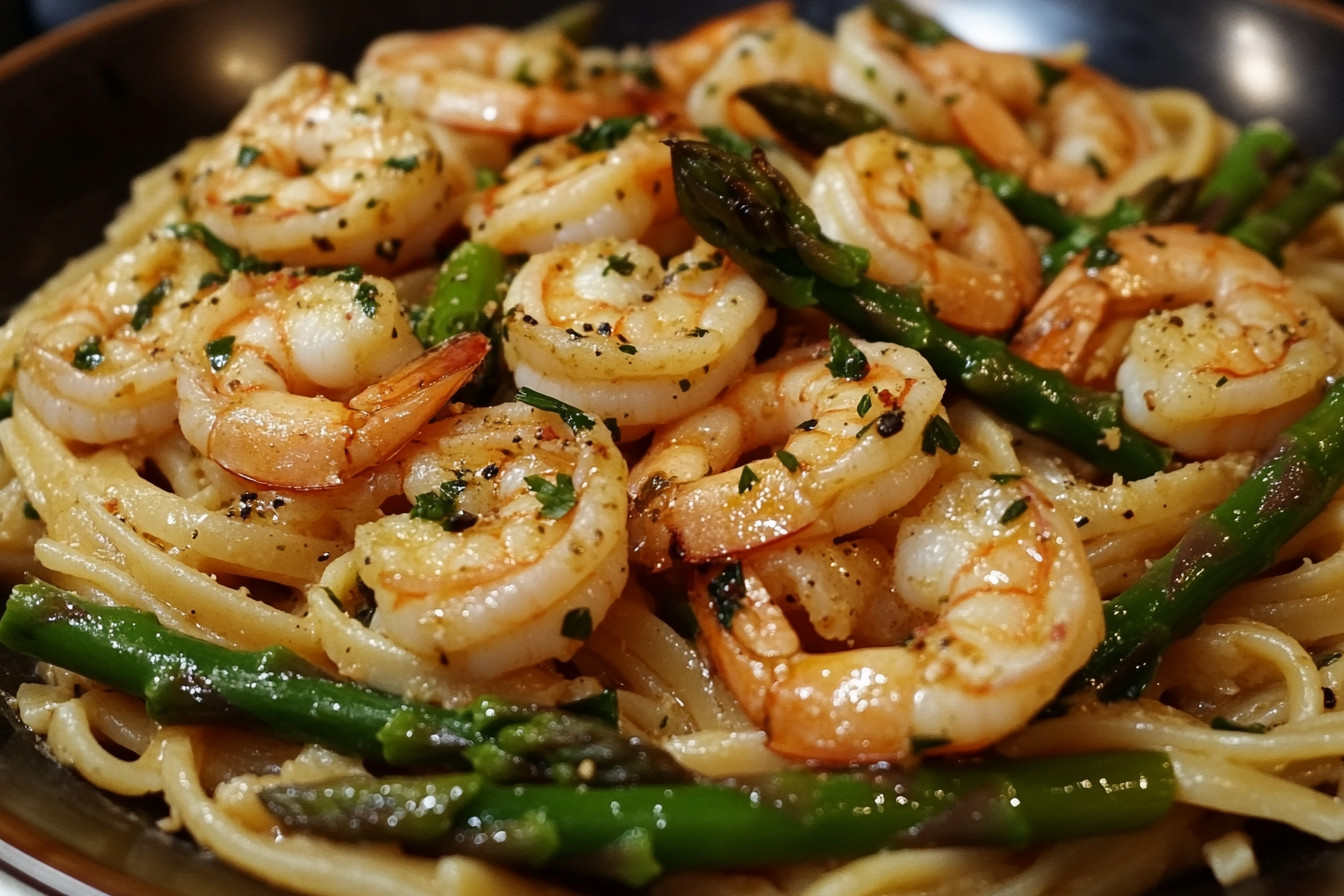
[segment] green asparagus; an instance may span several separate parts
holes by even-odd
[[[1287,195],[1267,209],[1245,217],[1228,231],[1229,235],[1275,261],[1279,262],[1282,248],[1311,223],[1330,205],[1344,198],[1344,138],[1334,145],[1328,153],[1311,164],[1300,181]]]
[[[672,146],[674,181],[681,209],[698,233],[748,271],[777,302],[797,307],[815,304],[866,338],[895,342],[921,351],[939,375],[957,383],[1019,425],[1069,449],[1100,468],[1138,479],[1165,468],[1171,454],[1132,429],[1121,417],[1118,395],[1077,387],[1057,371],[1042,369],[1012,354],[1002,341],[983,336],[970,336],[942,323],[928,311],[915,288],[885,286],[863,276],[868,253],[825,238],[810,210],[760,153],[747,160],[698,141],[681,141]]]
[[[1104,700],[1136,698],[1147,685],[1163,652],[1174,640],[1193,631],[1215,600],[1236,584],[1267,569],[1284,543],[1321,512],[1344,483],[1344,380],[1331,386],[1318,406],[1278,437],[1249,477],[1224,502],[1198,520],[1168,554],[1153,564],[1138,582],[1105,604],[1106,636],[1067,690],[1091,688]]]
[[[685,772],[662,750],[621,735],[608,721],[566,710],[544,710],[483,698],[459,710],[410,701],[329,677],[287,649],[275,647],[253,652],[234,650],[170,631],[150,614],[132,609],[96,606],[41,580],[15,586],[0,622],[0,643],[15,651],[69,669],[144,700],[151,718],[166,722],[239,724],[258,728],[281,740],[322,744],[344,754],[376,760],[397,767],[440,767],[469,769],[501,781],[544,781],[606,785],[684,780]]]
[[[472,775],[384,779],[348,778],[300,786],[277,786],[260,791],[261,802],[290,829],[355,840],[396,840],[422,851],[461,853],[500,863],[534,868],[548,866],[614,879],[631,886],[645,885],[662,873],[681,869],[748,866],[787,861],[846,858],[890,848],[948,844],[1011,846],[1138,829],[1154,823],[1169,810],[1175,795],[1174,774],[1163,753],[1113,752],[975,764],[926,764],[907,772],[817,772],[800,768],[749,779],[607,789],[545,785],[502,786]]]
[[[1206,230],[1225,233],[1240,221],[1253,201],[1265,191],[1276,171],[1285,163],[1296,148],[1296,141],[1286,129],[1276,123],[1260,123],[1246,127],[1224,154],[1218,166],[1205,182],[1187,218]]]

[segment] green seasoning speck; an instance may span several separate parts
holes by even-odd
[[[525,387],[519,389],[515,396],[515,400],[541,410],[556,412],[573,431],[586,431],[592,429],[595,423],[594,419],[575,407],[538,391]]]
[[[958,452],[960,445],[959,439],[946,419],[940,416],[934,416],[925,427],[922,437],[921,448],[924,454],[933,455],[940,449],[952,456]]]
[[[1051,90],[1069,76],[1069,71],[1039,58],[1032,60],[1042,87],[1037,99],[1038,104],[1045,105],[1048,101]]]
[[[580,607],[569,610],[562,619],[561,633],[563,637],[575,640],[584,641],[590,637],[594,626],[591,611],[585,607]]]
[[[618,421],[615,417],[608,417],[603,419],[603,423],[610,433],[614,441],[619,442],[621,439],[621,432]]]
[[[1006,508],[1001,517],[1000,522],[1006,525],[1022,515],[1027,510],[1028,502],[1026,498],[1019,498],[1013,502]]]
[[[629,344],[623,344],[618,347],[618,351],[626,354],[633,355],[637,353],[637,349],[636,346]]]
[[[354,302],[368,318],[373,319],[377,314],[379,306],[377,299],[380,293],[372,283],[363,282],[357,287],[354,297]]]
[[[338,271],[334,275],[334,279],[340,282],[346,282],[357,283],[361,281],[364,275],[362,269],[359,265],[351,265]]]
[[[1210,727],[1215,730],[1257,734],[1263,734],[1267,732],[1267,726],[1261,723],[1241,724],[1221,716],[1217,716],[1210,723]]]
[[[262,150],[256,147],[247,145],[240,146],[236,160],[238,166],[244,168],[250,167],[254,162],[262,156]]]
[[[719,622],[724,629],[731,629],[733,617],[745,597],[745,584],[740,563],[733,563],[728,565],[708,582],[707,591]]]
[[[856,408],[856,412],[861,419],[871,410],[872,404],[872,399],[870,393],[864,393],[858,402]]]
[[[868,373],[869,363],[866,357],[836,325],[831,325],[829,331],[831,351],[831,360],[826,364],[827,368],[835,377],[857,381],[862,380]]]
[[[541,515],[549,519],[561,519],[578,503],[573,480],[569,474],[558,473],[554,483],[539,475],[525,477],[524,481],[528,486],[541,504]]]
[[[739,495],[748,491],[759,481],[759,476],[748,466],[743,466],[739,479],[738,488]]]
[[[205,346],[206,355],[212,371],[218,372],[228,364],[231,358],[235,341],[235,336],[229,335],[211,341]]]
[[[383,166],[405,172],[410,172],[416,170],[419,166],[420,162],[418,156],[414,155],[409,156],[393,157],[384,160]]]
[[[799,463],[795,455],[785,450],[781,449],[776,452],[776,457],[789,472],[796,472],[799,468]]]
[[[1093,270],[1110,266],[1118,263],[1121,259],[1121,254],[1104,241],[1095,244],[1090,247],[1085,261],[1086,268]]]
[[[33,521],[37,521],[41,519],[40,515],[34,506],[29,501],[25,500],[22,506],[22,514],[24,518]]]
[[[101,347],[101,339],[97,336],[89,336],[76,347],[72,359],[72,363],[75,368],[84,371],[91,371],[100,365],[105,359]]]
[[[410,518],[427,520],[440,523],[448,530],[459,511],[459,498],[466,487],[466,483],[459,479],[443,482],[439,488],[415,496],[413,505],[409,513]]]
[[[614,253],[607,257],[607,263],[602,272],[602,276],[606,276],[609,273],[614,273],[621,276],[627,276],[634,272],[635,268],[635,264],[629,259],[629,253],[618,255]]]
[[[156,307],[161,303],[171,288],[171,281],[167,276],[160,280],[137,301],[135,310],[131,320],[131,328],[138,332],[148,324]]]

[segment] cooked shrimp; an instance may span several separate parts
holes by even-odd
[[[1193,457],[1211,457],[1235,450],[1263,448],[1272,436],[1315,403],[1326,378],[1338,373],[1344,354],[1344,333],[1319,303],[1293,286],[1271,262],[1233,239],[1179,224],[1115,231],[1108,240],[1117,261],[1103,265],[1077,257],[1050,286],[1029,313],[1011,347],[1034,363],[1064,371],[1072,380],[1105,385],[1111,374],[1123,398],[1123,416],[1139,430]],[[1122,349],[1128,355],[1115,367]]]
[[[85,276],[51,304],[50,310],[28,327],[24,347],[18,359],[16,393],[49,428],[65,439],[97,444],[157,436],[172,427],[177,415],[176,373],[172,361],[176,336],[182,328],[184,309],[194,300],[203,274],[216,270],[213,256],[194,241],[177,239],[156,230],[140,242],[113,258],[106,266]]]
[[[766,26],[743,30],[728,42],[689,89],[685,102],[686,115],[697,127],[722,126],[748,138],[769,137],[774,131],[737,93],[744,87],[772,80],[784,80],[826,87],[829,83],[829,65],[833,51],[830,38],[800,20],[789,19]]]
[[[1025,231],[989,189],[976,182],[973,172],[954,149],[924,145],[888,131],[877,131],[851,139],[827,151],[819,160],[808,199],[825,234],[872,251],[868,275],[891,284],[919,283],[925,300],[940,318],[964,330],[999,333],[1011,327],[1039,290],[1040,264],[1037,250]]]
[[[488,339],[471,332],[423,353],[390,282],[347,272],[317,277],[289,269],[266,275],[235,275],[207,302],[200,304],[191,318],[194,337],[176,357],[181,432],[196,449],[237,476],[275,487],[299,489],[333,487],[390,458],[449,401],[454,391],[468,380],[488,349]]]
[[[337,267],[357,264],[374,273],[392,272],[426,259],[440,237],[458,220],[474,185],[474,171],[448,133],[387,102],[375,92],[358,88],[340,75],[311,64],[293,66],[274,81],[258,90],[211,150],[201,157],[187,190],[191,214],[225,241],[266,259],[292,265]]]
[[[774,317],[763,290],[741,269],[704,241],[664,265],[656,252],[636,242],[608,239],[558,249],[532,257],[517,274],[505,295],[503,355],[519,384],[544,392],[618,425],[624,435],[637,434],[640,428],[674,419],[708,403],[747,366]]]
[[[1088,66],[1061,60],[1046,61],[1019,54],[986,51],[954,39],[932,46],[911,46],[906,55],[908,62],[944,100],[955,132],[990,165],[1022,175],[1034,189],[1062,194],[1075,207],[1086,207],[1104,186],[1154,148],[1154,126],[1145,119],[1137,99],[1124,88]]]
[[[585,243],[606,237],[639,240],[672,254],[689,246],[694,235],[679,213],[672,180],[670,149],[663,143],[671,132],[651,127],[639,127],[613,148],[584,152],[568,137],[559,137],[524,152],[503,170],[503,183],[482,191],[467,209],[464,219],[473,240],[487,243],[507,253],[537,254],[569,243]]]
[[[625,517],[626,464],[602,424],[581,432],[572,431],[556,415],[516,403],[468,411],[428,426],[398,458],[407,498],[434,511],[393,515],[361,526],[354,537],[361,578],[372,590],[377,609],[372,624],[394,641],[422,655],[436,657],[468,677],[489,677],[551,659],[569,658],[619,595],[627,576]]]
[[[673,40],[653,44],[650,51],[651,61],[659,83],[669,102],[678,103],[683,101],[693,85],[715,61],[733,40],[750,31],[768,31],[792,21],[793,15],[789,0],[768,0],[711,19]]]
[[[913,610],[927,617],[905,644],[810,653],[784,612],[753,569],[750,556],[712,577],[696,575],[691,600],[702,640],[714,664],[751,719],[766,732],[771,749],[790,757],[828,763],[911,761],[918,752],[960,753],[978,750],[1026,724],[1085,661],[1103,633],[1101,605],[1073,524],[1025,480],[1004,484],[969,474],[944,485],[922,512],[902,523],[895,554],[895,589]]]
[[[554,136],[574,130],[589,120],[636,113],[637,96],[617,54],[601,48],[579,49],[557,29],[540,28],[514,31],[492,26],[476,25],[435,32],[403,32],[384,35],[368,46],[356,70],[356,82],[438,123],[452,128],[517,138]]]
[[[882,113],[893,129],[930,141],[950,142],[956,136],[945,104],[934,89],[903,59],[905,41],[880,24],[868,9],[860,7],[838,17],[835,29],[835,50],[829,74],[832,90],[861,102]]]
[[[937,455],[921,451],[922,432],[941,408],[943,385],[918,352],[894,345],[854,341],[853,345],[866,359],[866,370],[858,380],[838,377],[828,369],[827,347],[809,347],[779,356],[740,379],[708,407],[656,432],[646,453],[630,473],[632,553],[638,563],[653,569],[666,568],[674,557],[700,564],[794,537],[850,534],[904,505],[928,481],[937,468]],[[741,464],[744,455],[758,456],[768,449],[771,453]]]

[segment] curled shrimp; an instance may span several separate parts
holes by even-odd
[[[495,26],[475,25],[434,32],[401,32],[382,36],[368,46],[356,70],[356,82],[434,121],[452,128],[516,138],[553,136],[573,131],[592,118],[605,118],[636,113],[638,96],[618,54],[601,48],[579,49],[557,29],[540,28],[512,31]]]
[[[652,127],[639,127],[612,148],[583,152],[570,137],[558,137],[522,153],[503,170],[503,183],[481,191],[463,216],[473,240],[489,244],[507,253],[537,254],[570,243],[585,243],[604,238],[636,239],[671,253],[688,247],[693,235],[680,215],[673,187],[670,150],[663,142],[670,132]]]
[[[925,300],[940,318],[962,329],[979,332],[1001,332],[1011,327],[1037,294],[1040,281],[1039,255],[1028,235],[993,193],[976,181],[973,172],[955,149],[927,146],[888,131],[877,131],[851,139],[827,151],[818,162],[808,199],[828,236],[867,248],[872,254],[868,275],[891,284],[919,283]]]
[[[1211,457],[1235,450],[1263,448],[1274,435],[1316,402],[1325,379],[1338,372],[1344,353],[1344,334],[1321,305],[1290,282],[1270,261],[1233,239],[1181,224],[1117,230],[1108,239],[1113,264],[1077,257],[1031,308],[1012,344],[1013,350],[1035,363],[1060,370],[1076,381],[1105,386],[1113,373],[1115,388],[1123,394],[1123,415],[1135,428],[1191,457]]]
[[[372,590],[376,607],[372,626],[419,655],[436,657],[469,677],[490,677],[550,659],[570,657],[620,593],[627,577],[625,462],[603,426],[574,432],[554,414],[515,402],[495,407],[469,410],[426,427],[397,459],[407,498],[435,511],[392,515],[360,526],[354,535],[361,579]]]
[[[412,328],[389,281],[344,273],[316,276],[288,269],[265,275],[236,274],[191,315],[194,336],[177,355],[179,419],[184,437],[200,452],[239,477],[279,488],[305,489],[334,487],[389,459],[448,402],[455,390],[466,382],[489,348],[486,337],[470,332],[424,352],[412,334]]]
[[[788,23],[794,18],[789,0],[768,0],[710,19],[675,39],[653,44],[650,50],[651,63],[667,102],[683,101],[694,84],[722,54],[725,47],[744,34],[754,31],[768,31]]]
[[[856,341],[852,344],[866,359],[866,371],[856,380],[835,375],[828,367],[826,346],[811,346],[778,356],[740,379],[709,406],[655,432],[648,450],[630,473],[632,555],[642,566],[662,570],[678,557],[699,564],[795,537],[846,534],[865,527],[905,504],[927,483],[939,465],[935,454],[921,449],[924,429],[941,410],[943,385],[919,353],[901,346]],[[772,452],[742,464],[743,456],[762,454]]]
[[[256,92],[215,145],[198,160],[187,191],[191,214],[225,241],[261,257],[291,265],[336,267],[357,264],[374,273],[390,273],[428,258],[437,241],[459,218],[474,184],[474,171],[447,131],[416,119],[409,111],[393,106],[375,92],[358,88],[341,75],[311,64],[295,65]]]
[[[202,276],[215,270],[214,258],[195,241],[174,239],[163,231],[152,231],[145,239],[113,258],[106,266],[85,276],[54,302],[50,310],[30,324],[19,360],[15,388],[19,397],[50,429],[65,439],[98,444],[158,436],[171,428],[177,417],[176,374],[173,363],[176,334],[181,330],[186,307],[195,299]]]
[[[1024,479],[1006,484],[967,474],[944,485],[921,513],[902,522],[894,560],[895,591],[923,620],[904,644],[812,652],[754,569],[750,556],[712,576],[697,572],[691,598],[701,638],[715,666],[750,718],[766,732],[770,748],[786,756],[826,763],[910,761],[917,752],[963,753],[978,750],[1026,724],[1088,658],[1103,632],[1101,605],[1075,526]]]
[[[774,319],[763,290],[740,268],[702,240],[664,265],[655,250],[634,241],[607,239],[553,250],[531,258],[514,278],[505,297],[503,355],[518,384],[541,391],[616,424],[626,436],[704,406],[750,363],[753,353]]]

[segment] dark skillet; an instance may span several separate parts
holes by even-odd
[[[478,20],[520,26],[557,6],[547,0],[378,0],[128,0],[0,58],[0,304],[13,305],[75,253],[92,246],[126,192],[129,177],[168,156],[189,138],[220,130],[256,85],[293,60],[310,59],[348,71],[371,36],[394,29],[442,27]],[[945,22],[964,37],[1007,49],[1041,50],[1079,39],[1090,45],[1094,64],[1125,82],[1141,86],[1180,85],[1200,90],[1221,111],[1242,122],[1269,116],[1283,121],[1315,152],[1344,134],[1344,8],[1299,0],[928,0]],[[131,896],[214,896],[274,893],[151,827],[161,807],[111,800],[56,766],[12,719],[0,726],[0,893],[5,871],[50,893]],[[1228,893],[1321,896],[1344,891],[1344,852],[1271,829],[1262,859],[1269,876]],[[680,0],[670,4],[611,0],[601,41],[619,43],[675,34],[705,16],[738,5],[730,0]],[[824,27],[857,0],[798,0],[799,11]],[[31,664],[0,651],[0,688],[9,691],[31,671]],[[1192,876],[1166,888],[1165,894],[1221,894],[1208,876]]]

